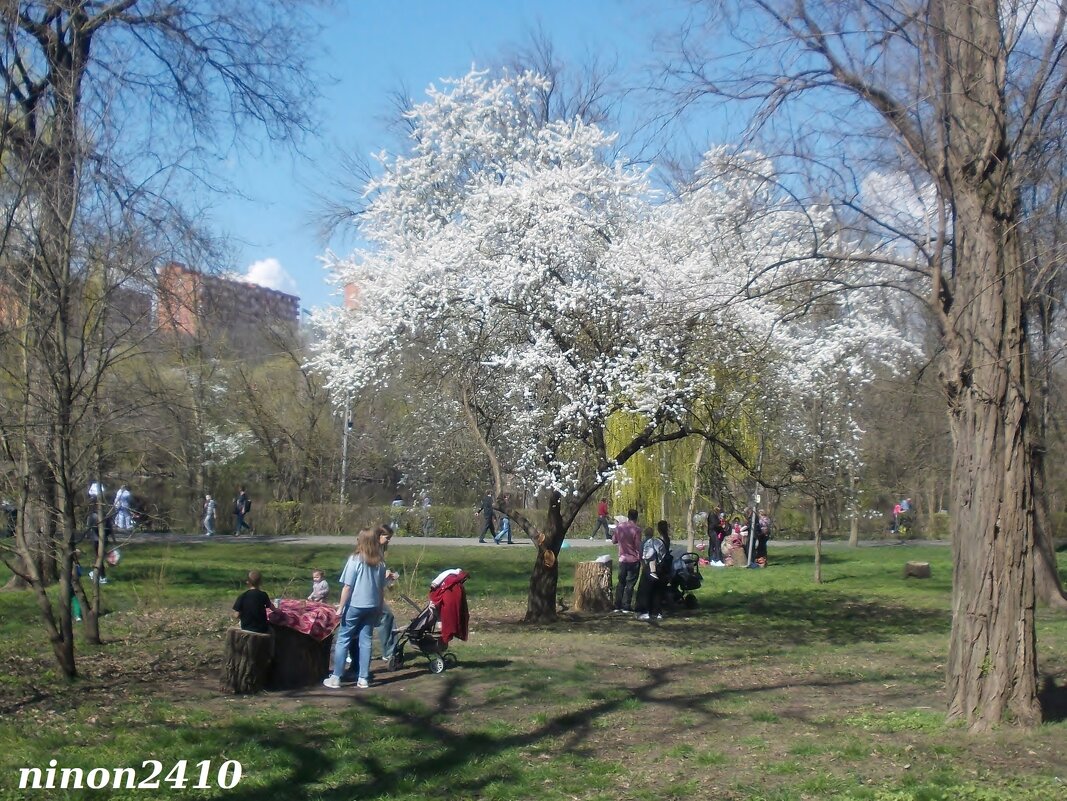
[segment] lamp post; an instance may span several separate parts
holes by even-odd
[[[346,395],[342,437],[342,453],[340,483],[340,506],[346,505],[346,487],[348,446],[349,434],[352,427],[351,408],[351,394]]]

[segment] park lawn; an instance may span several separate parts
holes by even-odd
[[[551,627],[521,625],[533,551],[528,547],[413,547],[394,540],[389,563],[404,570],[404,590],[421,604],[428,580],[441,569],[460,565],[470,572],[471,639],[453,645],[460,665],[434,677],[419,659],[365,691],[313,689],[248,698],[225,695],[219,688],[222,637],[245,570],[259,568],[270,595],[306,596],[312,566],[336,575],[348,549],[338,546],[269,545],[251,540],[129,547],[106,592],[105,646],[79,648],[82,677],[71,685],[55,675],[29,593],[0,593],[0,798],[99,798],[354,799],[825,799],[885,801],[1053,801],[1067,797],[1067,694],[1048,690],[1048,721],[1035,731],[973,736],[944,723],[943,665],[949,624],[950,554],[948,548],[834,548],[823,555],[823,585],[813,585],[811,548],[773,548],[767,570],[705,569],[699,608],[650,626],[628,617],[564,615]],[[149,758],[161,761],[165,774],[181,759],[189,765],[186,787],[167,791],[17,790],[20,767],[47,767],[52,758],[59,767],[136,767]],[[1067,618],[1041,609],[1037,621],[1042,674],[1058,687],[1067,684]],[[212,776],[225,759],[241,762],[242,780],[234,789],[192,789],[201,760],[211,760]],[[566,549],[561,554],[562,597],[568,602],[574,564],[601,551]],[[901,567],[910,558],[932,562],[931,580],[903,580]],[[415,614],[395,599],[398,620]]]

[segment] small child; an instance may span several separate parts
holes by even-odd
[[[270,633],[267,620],[267,610],[276,611],[276,607],[267,594],[260,589],[261,573],[255,569],[248,573],[246,582],[248,589],[238,597],[233,606],[233,610],[238,614],[241,630],[263,633]]]
[[[324,572],[320,569],[315,569],[312,574],[313,582],[312,591],[307,600],[326,603],[329,592],[329,587],[328,583],[324,578]]]

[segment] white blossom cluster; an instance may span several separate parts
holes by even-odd
[[[411,149],[404,155],[380,155],[381,176],[371,185],[359,232],[369,246],[346,257],[326,256],[337,283],[359,285],[358,309],[323,313],[321,322],[326,335],[313,360],[338,396],[386,385],[399,374],[432,382],[443,407],[457,408],[456,399],[464,396],[477,408],[483,434],[515,473],[535,487],[573,494],[592,463],[602,479],[613,475],[616,455],[603,445],[612,415],[636,415],[658,434],[688,426],[694,406],[718,393],[735,391],[718,376],[755,374],[779,387],[778,395],[802,399],[834,372],[854,384],[864,381],[863,360],[874,350],[893,347],[894,333],[869,315],[832,300],[821,301],[822,326],[796,311],[813,292],[809,279],[832,270],[816,254],[828,221],[789,202],[769,160],[759,155],[709,151],[691,187],[673,198],[654,191],[645,173],[608,159],[612,135],[575,120],[544,120],[535,96],[548,80],[532,73],[495,79],[473,71],[411,110]]]

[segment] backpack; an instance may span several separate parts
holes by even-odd
[[[674,572],[674,560],[669,549],[665,549],[667,554],[657,562],[657,572],[661,579],[666,579],[671,577]]]

